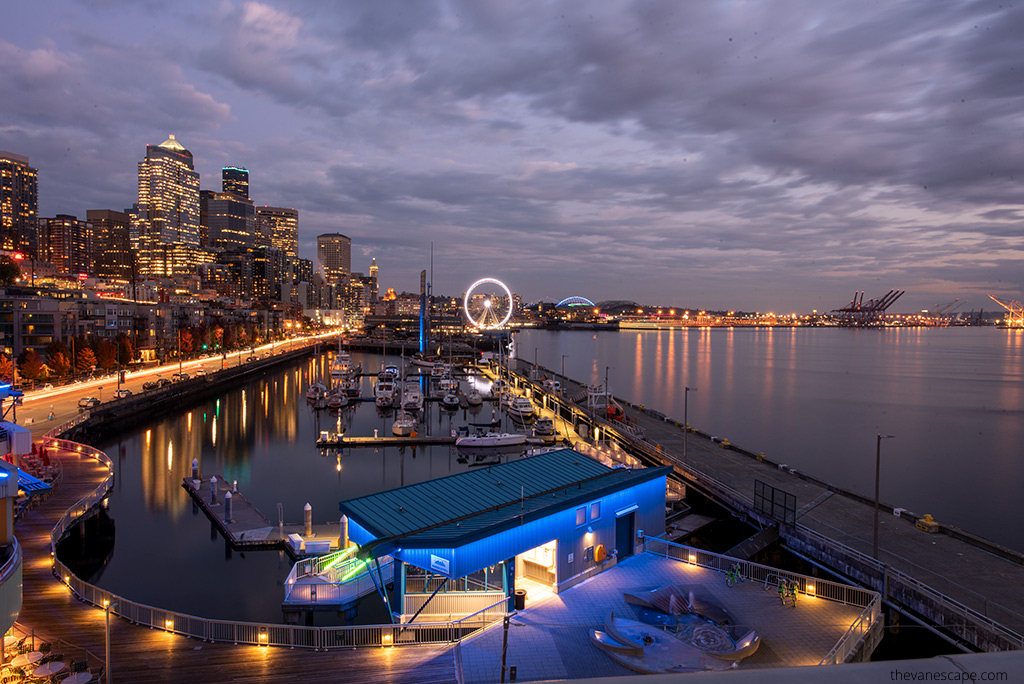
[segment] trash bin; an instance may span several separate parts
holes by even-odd
[[[525,610],[525,605],[527,593],[525,589],[517,589],[514,593],[514,606],[516,610]]]

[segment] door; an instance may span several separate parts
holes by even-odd
[[[634,531],[634,521],[635,511],[627,514],[616,519],[616,547],[618,551],[618,559],[620,560],[633,554],[635,529]]]

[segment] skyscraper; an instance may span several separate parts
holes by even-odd
[[[59,273],[67,275],[92,275],[94,270],[93,225],[69,215],[58,215],[53,218],[43,218],[38,220],[40,237],[38,258],[50,262],[56,266]]]
[[[232,192],[216,193],[202,190],[200,194],[202,231],[207,233],[206,246],[235,252],[244,251],[251,251],[255,248],[256,226],[255,207],[251,200]]]
[[[110,210],[87,210],[87,221],[93,226],[93,241],[95,249],[95,273],[99,278],[132,281],[135,266],[132,262],[133,257],[129,236],[130,216],[126,213]]]
[[[34,239],[37,228],[37,218],[38,196],[37,182],[38,170],[29,166],[29,157],[0,150],[0,249],[25,251],[35,258]]]
[[[344,235],[336,233],[332,234],[322,234],[317,237],[317,254],[320,267],[328,284],[334,285],[340,291],[344,291],[347,286],[348,277],[351,272],[351,239]]]
[[[154,277],[167,277],[192,273],[200,261],[200,230],[199,175],[194,169],[192,154],[171,136],[158,146],[148,145],[145,159],[138,164],[139,197],[133,217],[131,233],[133,247],[138,253],[140,275]]]
[[[288,259],[298,259],[297,247],[298,213],[296,209],[267,206],[256,207],[257,234],[269,239],[269,245],[282,251]]]
[[[222,168],[222,192],[230,192],[245,198],[249,199],[249,173],[246,168],[230,166]]]

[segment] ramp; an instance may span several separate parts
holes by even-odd
[[[777,541],[779,537],[777,527],[766,527],[744,541],[724,553],[724,555],[740,559],[747,560]]]

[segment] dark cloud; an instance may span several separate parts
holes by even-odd
[[[316,233],[339,230],[351,236],[364,271],[373,255],[397,288],[414,289],[434,243],[437,283],[455,293],[473,277],[495,274],[515,281],[527,299],[568,294],[725,308],[831,308],[845,303],[855,289],[900,287],[908,310],[1023,285],[1020,175],[1024,154],[1020,123],[1024,92],[1019,36],[1024,32],[1024,9],[985,3],[919,1],[865,6],[863,2],[681,3],[671,0],[586,3],[448,1],[348,3],[299,2],[121,3],[106,0],[62,5],[54,23],[29,6],[12,8],[22,32],[0,27],[0,92],[6,93],[0,147],[31,156],[40,169],[42,211],[80,213],[97,206],[122,208],[134,202],[135,166],[145,148],[174,132],[194,152],[206,188],[216,186],[220,165],[247,165],[258,202],[299,208],[303,247],[310,257]]]

